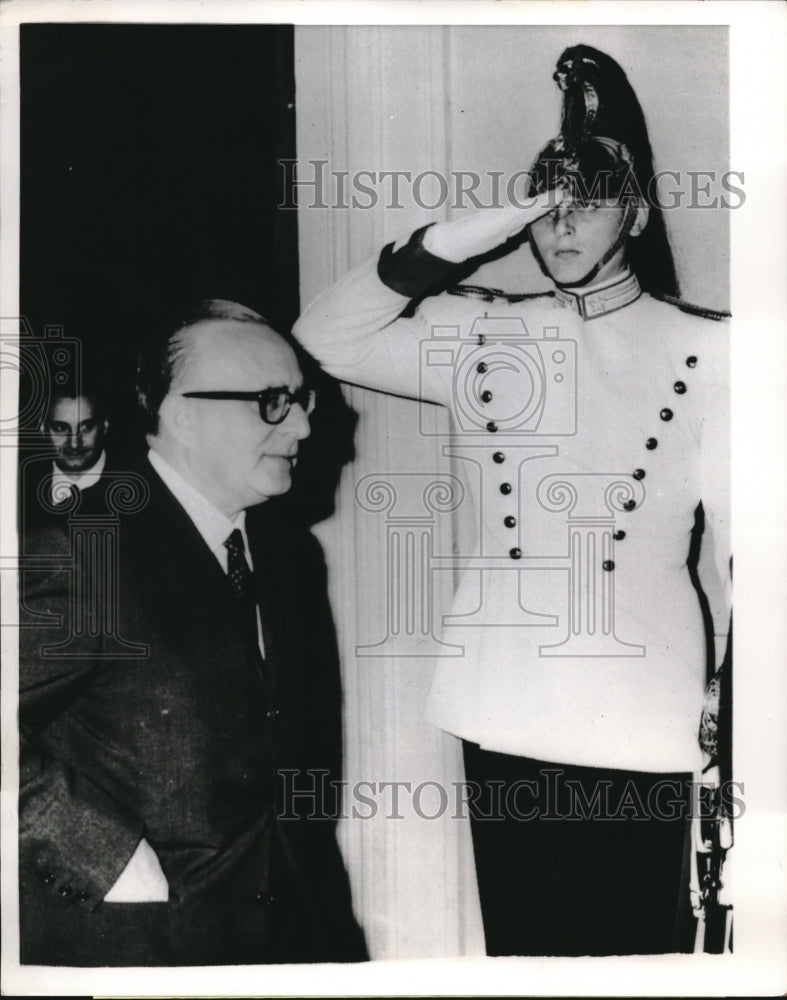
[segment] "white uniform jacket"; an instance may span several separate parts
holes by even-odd
[[[295,335],[332,375],[350,383],[441,403],[451,410],[456,433],[454,453],[464,468],[480,525],[477,545],[456,593],[446,640],[465,646],[465,656],[439,660],[428,707],[429,718],[443,729],[495,751],[563,763],[661,772],[692,771],[703,766],[697,738],[705,681],[705,638],[699,603],[686,566],[696,507],[702,502],[706,520],[705,543],[713,542],[719,572],[728,578],[729,429],[728,424],[728,325],[642,294],[631,274],[585,296],[583,303],[560,292],[512,302],[506,297],[443,293],[423,300],[411,318],[401,317],[410,299],[382,282],[375,259],[358,268],[316,299],[296,324]],[[412,242],[393,257],[412,256]]]

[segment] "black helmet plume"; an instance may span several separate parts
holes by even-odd
[[[622,68],[608,55],[590,46],[579,45],[565,49],[558,61],[554,78],[563,93],[561,133],[541,150],[530,172],[530,190],[533,195],[557,187],[565,187],[579,204],[595,198],[618,200],[630,206],[637,201],[647,199],[651,209],[648,224],[637,238],[629,241],[628,250],[629,263],[644,290],[663,294],[678,295],[678,284],[662,211],[656,200],[653,158],[644,116],[638,100]],[[629,211],[627,221],[629,228],[634,216]]]

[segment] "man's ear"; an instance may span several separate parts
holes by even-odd
[[[159,412],[159,421],[169,434],[184,447],[189,447],[195,438],[196,432],[194,421],[194,408],[189,405],[189,401],[178,395],[171,394],[165,397],[161,404]]]
[[[649,218],[649,205],[643,201],[638,202],[637,212],[634,223],[629,233],[633,237],[640,235],[646,226]]]

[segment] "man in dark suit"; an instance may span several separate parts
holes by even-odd
[[[321,554],[314,538],[288,521],[276,503],[259,505],[288,491],[300,441],[308,435],[312,400],[291,347],[257,314],[234,303],[210,299],[185,316],[141,357],[137,390],[148,425],[149,458],[129,473],[122,512],[79,518],[39,534],[37,571],[23,574],[23,624],[20,637],[22,767],[20,797],[20,917],[22,963],[73,965],[181,965],[363,960],[367,954],[352,911],[346,875],[336,842],[329,782],[340,763],[341,702],[336,650]]]
[[[97,384],[92,381],[88,384],[66,383],[52,387],[48,405],[39,429],[40,441],[35,449],[24,455],[20,464],[20,527],[23,535],[49,521],[51,516],[66,513],[77,507],[82,510],[103,510],[106,502],[106,492],[114,478],[107,467],[106,446],[109,424],[106,404]]]

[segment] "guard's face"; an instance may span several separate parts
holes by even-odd
[[[257,401],[190,398],[179,399],[188,447],[187,459],[194,479],[203,494],[231,517],[241,510],[286,492],[290,487],[299,444],[310,432],[308,417],[300,405],[294,402],[282,423],[274,425],[263,422]],[[292,392],[302,386],[303,380],[294,352],[284,340],[270,328],[229,320],[216,320],[199,323],[191,333],[194,349],[173,392],[198,391],[254,391],[284,386]]]
[[[566,285],[581,281],[599,261],[617,239],[624,217],[624,207],[614,202],[596,201],[584,206],[578,205],[569,198],[552,211],[531,224],[530,235],[551,277],[559,284]],[[625,268],[625,245],[601,268],[593,282],[598,282],[613,277]]]
[[[77,475],[91,468],[99,459],[103,450],[108,422],[98,418],[90,400],[84,397],[58,399],[50,410],[44,430],[55,452],[55,463],[60,470],[70,474]]]

